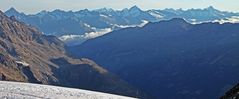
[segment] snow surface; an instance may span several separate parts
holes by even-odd
[[[110,18],[108,16],[101,14],[100,15],[100,16],[106,18]]]
[[[15,61],[16,63],[21,64],[24,66],[29,66],[29,64],[24,61]]]
[[[12,82],[0,81],[0,99],[136,99],[134,98],[133,98],[121,96],[109,94],[98,92],[89,91],[78,89],[68,88],[52,86],[48,85],[32,84],[28,83]]]
[[[163,19],[162,13],[161,15],[160,13],[155,11],[154,13],[153,11],[148,13],[157,19]]]

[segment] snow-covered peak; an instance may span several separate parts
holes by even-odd
[[[51,12],[54,13],[59,13],[57,14],[61,13],[64,13],[65,11],[58,9],[55,10]]]
[[[210,6],[206,8],[203,10],[207,10],[207,11],[212,13],[219,12],[220,12],[220,11],[216,9],[212,6]]]
[[[217,10],[212,6],[210,6],[205,9],[209,10]]]
[[[138,7],[136,5],[132,7],[128,10],[131,12],[141,12],[142,10]]]
[[[19,12],[14,8],[12,6],[10,9],[5,12],[17,13]]]
[[[85,13],[89,13],[90,11],[88,9],[84,9],[77,12]]]
[[[8,14],[6,15],[19,15],[20,13],[14,8],[12,7],[4,13]]]
[[[143,13],[144,13],[139,7],[135,6],[131,7],[130,9],[126,8],[122,10],[123,17],[124,16],[134,16],[134,17],[139,15]]]
[[[38,16],[43,16],[48,14],[49,12],[45,10],[42,11],[36,14]]]
[[[164,11],[167,11],[172,12],[177,11],[175,9],[171,8],[165,8]]]
[[[102,12],[113,12],[115,11],[111,8],[100,8],[102,9],[97,9],[93,11]]]

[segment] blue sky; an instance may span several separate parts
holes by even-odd
[[[223,10],[237,12],[239,12],[239,5],[238,0],[0,0],[0,8],[3,12],[11,7],[13,7],[22,12],[29,13],[34,13],[38,12],[42,10],[46,10],[50,11],[55,9],[72,10],[74,11],[84,9],[86,8],[91,9],[103,8],[104,7],[117,9],[128,8],[132,6],[136,5],[144,10],[150,9],[154,9],[175,8],[181,8],[185,9],[194,8],[204,8],[209,6],[213,6],[218,9]]]

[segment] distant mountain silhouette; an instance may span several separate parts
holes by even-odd
[[[117,30],[122,28],[139,26],[143,25],[148,22],[155,22],[163,20],[168,20],[174,18],[183,18],[191,23],[210,22],[216,21],[221,22],[239,22],[239,13],[235,13],[223,11],[220,11],[212,7],[210,7],[203,9],[190,9],[186,10],[178,9],[172,9],[156,10],[154,9],[146,11],[141,10],[138,6],[134,6],[130,8],[126,8],[122,10],[114,10],[109,8],[105,8],[94,10],[90,10],[86,9],[74,12],[70,11],[64,11],[57,9],[51,12],[47,11],[42,11],[36,14],[27,15],[23,13],[19,13],[16,9],[12,8],[5,12],[9,16],[15,16],[19,20],[26,23],[30,24],[42,30],[45,34],[49,34],[54,35],[60,37],[66,42],[70,42],[69,44],[73,44],[71,42],[75,42],[76,38],[80,43],[86,39],[92,38],[96,36],[100,36],[110,31]],[[74,37],[65,35],[84,35],[82,36]],[[91,35],[83,36],[88,34],[86,33],[91,33]]]
[[[150,23],[141,28],[137,27],[118,30],[100,37],[94,39],[88,40],[82,44],[74,47],[69,48],[69,52],[76,57],[86,57],[95,61],[106,68],[110,71],[117,74],[129,83],[137,86],[156,96],[156,99],[176,99],[174,98],[183,99],[213,99],[218,98],[224,94],[224,93],[238,82],[239,72],[239,51],[239,24],[225,23],[226,24],[212,23],[206,23],[193,25],[180,18],[176,18],[166,21],[162,21],[154,23]]]

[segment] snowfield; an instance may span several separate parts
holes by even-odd
[[[121,96],[109,94],[97,92],[83,90],[79,89],[69,88],[59,87],[47,85],[34,84],[26,83],[12,82],[0,81],[0,99],[136,99],[134,98],[133,98]]]

